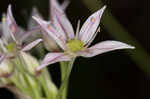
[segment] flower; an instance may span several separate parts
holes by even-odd
[[[43,38],[43,42],[45,47],[48,51],[53,51],[51,52],[57,51],[61,50],[60,49],[56,42],[55,41],[51,36],[46,33],[48,32],[46,32],[38,25],[36,21],[30,18],[29,20],[28,27],[29,29],[33,29],[34,27],[34,33],[32,33],[32,39],[30,38],[31,41],[34,37],[34,39],[38,37],[42,37]],[[51,24],[55,24],[55,20],[54,19],[55,16],[54,13],[55,15],[54,10],[54,6],[58,6],[59,7],[65,11],[69,3],[69,0],[63,0],[65,1],[61,4],[59,4],[57,0],[49,0],[49,7],[50,5],[49,12],[49,19],[51,22]],[[37,8],[34,7],[32,11],[31,16],[37,16],[43,19],[43,16],[38,12]],[[27,36],[29,35],[31,36],[29,32],[27,35]],[[58,10],[60,11],[59,8]]]
[[[69,0],[63,0],[65,1],[61,4],[58,3],[57,0],[49,0],[49,4],[50,2],[49,6],[50,4],[49,15],[50,18],[49,18],[51,22],[49,23],[54,25],[58,23],[55,22],[55,14],[54,10],[55,8],[53,7],[57,7],[57,8],[60,12],[61,10],[65,11],[69,4]],[[61,50],[60,49],[60,48],[55,41],[51,36],[46,33],[48,32],[42,31],[43,39],[44,44],[47,50],[50,51],[54,51],[52,52],[57,51]]]
[[[21,32],[19,27],[17,25],[13,17],[11,10],[11,5],[8,6],[7,15],[3,15],[2,22],[0,26],[1,26],[2,35],[0,39],[0,51],[1,55],[0,60],[0,64],[7,56],[7,58],[11,58],[16,56],[21,51],[27,51],[31,49],[35,46],[42,41],[42,39],[38,39],[30,43],[25,46],[23,46],[23,42],[22,38],[26,33],[27,32],[23,33]]]
[[[41,26],[57,43],[60,47],[61,47],[62,51],[56,52],[52,52],[47,54],[44,59],[42,63],[37,69],[38,70],[40,70],[46,66],[51,64],[54,63],[62,61],[69,61],[73,58],[80,56],[85,57],[91,57],[107,52],[120,49],[133,49],[134,47],[124,43],[117,41],[104,41],[94,45],[90,47],[89,46],[96,36],[96,35],[100,30],[100,28],[98,27],[103,13],[106,7],[107,6],[105,6],[90,16],[85,22],[79,31],[80,26],[80,22],[79,22],[77,27],[76,36],[74,33],[73,28],[71,24],[64,13],[59,6],[55,6],[55,15],[54,19],[55,21],[55,25],[50,24],[50,22],[48,22],[36,17],[33,17]]]

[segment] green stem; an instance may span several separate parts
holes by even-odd
[[[62,83],[58,92],[58,94],[56,98],[56,99],[60,99],[62,96],[64,89],[68,87],[68,83],[71,72],[72,68],[73,68],[73,64],[75,60],[75,59],[76,58],[72,59],[73,60],[69,62],[67,71],[66,72],[65,77]]]
[[[61,81],[62,83],[64,79],[67,71],[67,68],[68,62],[60,62],[61,74]],[[65,89],[64,87],[64,89],[62,93],[62,99],[67,99],[67,95],[68,87],[68,82]]]
[[[55,99],[55,98],[57,94],[58,89],[57,88],[55,84],[53,82],[50,75],[47,70],[46,68],[42,70],[40,76],[39,74],[39,78],[38,76],[37,78],[42,86],[45,94],[47,98],[48,99]]]
[[[44,90],[45,96],[46,94],[47,99],[52,99],[52,97],[47,85],[47,83],[44,78],[43,75],[40,75],[38,78],[38,79],[42,86]]]

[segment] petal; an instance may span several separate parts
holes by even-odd
[[[11,5],[8,6],[7,17],[7,23],[12,33],[15,35],[17,31],[17,25],[13,17],[11,9]]]
[[[68,0],[63,0],[65,1],[61,4],[61,8],[65,11],[66,9],[70,3],[70,1]]]
[[[49,15],[51,20],[53,20],[54,16],[55,18],[55,13],[54,9],[56,9],[60,12],[62,13],[63,11],[60,6],[60,5],[57,0],[49,0],[50,6],[50,15]]]
[[[86,20],[81,29],[79,33],[79,39],[87,44],[93,37],[97,29],[101,19],[103,13],[106,7],[105,5],[104,7],[99,10],[93,14]]]
[[[52,22],[55,26],[57,29],[58,31],[59,29],[59,33],[61,33],[63,37],[66,37],[67,35],[67,37],[72,39],[73,37],[74,39],[74,34],[73,29],[71,24],[67,18],[64,13],[64,10],[61,8],[67,6],[68,3],[69,5],[69,1],[67,0],[65,0],[63,4],[62,3],[62,7],[57,1],[58,0],[50,0],[50,6],[51,4],[50,9],[51,13],[50,14],[50,18]],[[60,17],[56,17],[59,16],[60,16]],[[55,11],[56,10],[58,11]],[[61,17],[62,16],[62,19]]]
[[[64,12],[60,12],[59,10],[55,9],[55,11],[56,19],[64,32],[65,34],[66,32],[66,34],[69,39],[73,39],[74,37],[74,33],[73,28],[70,22],[66,16]]]
[[[43,42],[45,47],[48,51],[53,52],[61,50],[59,46],[56,42],[51,36],[47,35],[47,33],[42,33],[43,38]],[[44,31],[43,30],[43,32],[44,32]]]
[[[88,57],[92,57],[97,55],[100,54],[111,51],[115,50],[124,49],[134,49],[135,47],[129,45],[118,41],[104,41],[102,42],[97,44],[79,53],[80,56]]]
[[[33,7],[32,10],[31,14],[29,18],[28,25],[27,24],[28,28],[28,29],[32,29],[33,27],[37,27],[37,25],[38,25],[36,21],[32,19],[32,16],[38,16],[40,18],[44,18],[42,16],[36,7]]]
[[[52,24],[54,25],[58,32],[59,33],[61,34],[65,41],[67,41],[67,36],[60,23],[59,20],[58,21],[56,17],[54,18],[53,19],[53,23]]]
[[[55,27],[57,29],[58,33],[60,33],[62,37],[66,42],[67,39],[66,34],[63,30],[60,24],[59,23],[59,22],[56,18],[55,12],[54,9],[56,9],[60,11],[62,14],[63,11],[60,6],[60,4],[56,1],[58,0],[51,0],[49,1],[50,3],[50,13],[51,11],[50,16],[50,21],[52,21],[52,23]]]
[[[19,41],[20,42],[29,42],[35,40],[37,38],[41,38],[41,33],[40,35],[41,31],[41,27],[40,26],[37,26],[33,27],[27,31],[25,31],[20,34],[23,36],[20,36]]]
[[[48,53],[45,57],[42,63],[37,69],[38,71],[47,66],[54,63],[62,61],[69,61],[72,59],[70,57],[65,55],[64,53],[58,53],[60,52],[56,53]]]
[[[14,36],[10,30],[10,28],[8,26],[8,22],[5,14],[3,14],[2,19],[2,37],[3,41],[8,42],[6,43],[14,41],[15,40]]]
[[[57,31],[57,30],[52,27],[49,22],[44,21],[39,18],[35,17],[32,18],[35,19],[40,25],[43,29],[43,31],[44,29],[46,33],[47,31],[48,35],[49,35],[55,40],[60,47],[64,50],[66,49],[65,42],[65,41],[62,37]]]
[[[38,39],[34,41],[25,46],[22,50],[23,51],[27,51],[31,49],[41,42],[42,40],[43,39]]]

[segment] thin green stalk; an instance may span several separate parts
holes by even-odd
[[[68,83],[69,79],[73,66],[73,64],[75,60],[75,59],[76,58],[72,59],[73,60],[69,62],[67,67],[68,67],[67,71],[66,72],[65,77],[62,83],[58,92],[58,94],[56,98],[57,99],[61,99],[63,92],[66,87],[68,87]]]
[[[42,70],[41,73],[37,78],[42,86],[45,94],[46,95],[46,99],[55,99],[57,93],[57,89],[56,85],[52,82],[51,77],[46,68]]]
[[[47,85],[47,83],[44,78],[43,75],[40,75],[38,78],[38,79],[42,86],[44,90],[45,96],[46,94],[46,99],[52,99],[52,97]]]
[[[52,99],[55,99],[56,95],[57,95],[58,89],[57,87],[53,82],[51,78],[50,74],[47,70],[47,69],[46,67],[43,71],[43,74],[44,80],[46,83],[50,93],[51,93]]]
[[[68,63],[69,62],[60,62],[61,76],[61,81],[62,83],[64,79],[67,71],[68,65],[67,67]],[[60,99],[67,99],[67,95],[68,87],[68,82],[62,93],[62,98]]]
[[[30,84],[31,88],[30,88],[32,91],[35,98],[36,99],[41,99],[41,94],[38,90],[38,87],[41,87],[38,85],[37,87],[37,84],[33,78],[29,76],[27,76],[27,78]]]

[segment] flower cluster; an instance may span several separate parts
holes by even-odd
[[[92,41],[94,40],[96,36],[100,31],[99,23],[100,23],[103,14],[106,7],[106,5],[88,17],[84,23],[80,28],[80,22],[79,20],[75,32],[72,25],[68,19],[65,10],[69,4],[69,0],[65,0],[64,3],[60,4],[55,0],[50,0],[50,12],[49,17],[50,15],[49,21],[43,20],[41,15],[34,9],[32,16],[33,19],[29,19],[29,30],[27,31],[18,26],[12,14],[11,5],[8,6],[7,14],[3,14],[2,21],[0,24],[0,31],[2,36],[0,38],[0,83],[6,84],[10,84],[10,83],[14,86],[26,96],[32,97],[32,99],[59,99],[59,97],[64,97],[67,95],[61,95],[63,94],[68,83],[68,79],[72,68],[74,58],[81,56],[84,57],[91,57],[107,52],[115,50],[124,49],[134,49],[134,47],[130,45],[117,41],[110,40],[101,42],[91,46]],[[50,75],[44,67],[57,62],[61,62],[62,65],[67,65],[68,69],[62,69],[66,71],[61,73],[67,77],[62,76],[62,84],[60,88],[55,85],[51,79]],[[27,52],[41,42],[43,42],[44,47],[50,52],[45,55],[45,57],[41,63],[34,57]],[[38,36],[40,32],[40,36]],[[64,66],[61,68],[65,68]],[[67,98],[60,98],[65,99]]]

